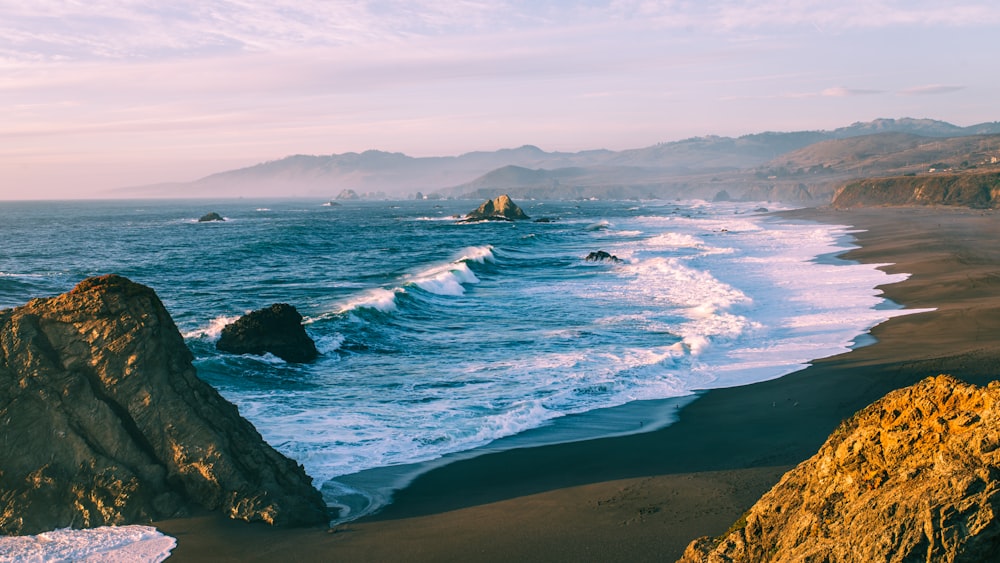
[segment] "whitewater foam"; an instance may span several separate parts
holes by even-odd
[[[216,341],[220,338],[222,330],[228,325],[231,324],[241,317],[233,315],[221,315],[211,320],[207,326],[184,332],[182,334],[184,338],[191,338],[204,339],[212,341]]]
[[[131,525],[77,530],[61,529],[34,535],[0,538],[0,562],[54,563],[58,562],[123,563],[158,563],[167,559],[176,545],[176,540],[159,532],[154,527]]]

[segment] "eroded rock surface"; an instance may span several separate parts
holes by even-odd
[[[891,393],[843,423],[814,456],[786,474],[723,538],[699,538],[686,549],[682,562],[793,561],[857,562],[862,561],[908,562],[913,561],[996,561],[1000,550],[1000,382],[982,388],[941,375]]]
[[[327,521],[325,504],[301,466],[272,449],[232,405],[196,376],[191,355],[170,316],[152,289],[115,275],[86,279],[70,292],[53,298],[35,299],[21,307],[0,311],[0,533],[25,534],[65,527],[89,527],[143,522],[184,515],[196,506],[219,511],[233,518],[287,525],[313,524]]]

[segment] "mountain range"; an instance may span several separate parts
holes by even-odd
[[[1000,121],[962,127],[938,120],[903,118],[860,122],[830,131],[766,132],[737,137],[703,136],[622,151],[547,152],[535,146],[441,157],[416,157],[376,150],[330,155],[295,155],[245,168],[221,172],[188,183],[165,183],[114,190],[116,197],[261,197],[276,196],[334,198],[339,194],[355,193],[370,199],[412,198],[418,191],[433,197],[491,197],[502,191],[521,198],[612,197],[616,198],[731,197],[765,200],[821,200],[830,198],[837,184],[866,175],[925,172],[932,163],[950,167],[975,166],[1000,155]]]

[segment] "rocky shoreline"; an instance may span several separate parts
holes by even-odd
[[[655,561],[676,559],[698,537],[685,556],[694,561],[818,558],[849,561],[858,552],[880,560],[888,553],[973,561],[998,551],[998,526],[991,516],[996,490],[996,385],[984,387],[1000,373],[1000,251],[995,244],[1000,232],[994,213],[964,209],[912,209],[808,210],[786,213],[786,217],[854,225],[861,246],[846,256],[912,275],[907,281],[885,287],[886,296],[907,307],[933,310],[891,319],[871,331],[878,343],[814,363],[810,368],[770,382],[710,391],[681,411],[678,423],[653,433],[501,452],[443,466],[416,479],[383,513],[326,533],[310,528],[291,530],[235,523],[230,517],[286,524],[319,523],[326,515],[301,467],[275,453],[211,388],[199,386],[183,341],[151,289],[114,276],[87,280],[68,294],[0,312],[0,401],[9,417],[14,407],[56,405],[51,417],[68,422],[37,432],[34,424],[6,425],[2,439],[16,445],[17,455],[34,456],[37,475],[18,465],[0,475],[5,533],[26,533],[45,518],[73,525],[86,514],[91,525],[160,518],[156,526],[179,539],[173,558],[197,561],[335,558],[342,561],[389,560],[403,552],[412,561],[590,560]],[[47,468],[80,466],[79,457],[57,455],[52,435],[73,444],[72,455],[114,461],[104,473],[92,471],[79,479],[103,487],[83,496],[59,484],[75,482]],[[195,440],[180,451],[211,452],[205,457],[160,454],[164,444],[178,444],[175,428],[151,413],[178,401],[195,412],[184,435]],[[64,511],[27,518],[16,503],[38,490],[41,507],[56,499],[71,499]],[[149,377],[183,397],[153,400]],[[242,464],[245,438],[257,471],[222,471]],[[218,420],[185,396],[236,416]],[[124,504],[126,517],[104,512],[117,498]],[[125,462],[108,456],[120,440]],[[86,422],[96,416],[102,425],[98,432]],[[242,501],[220,492],[237,490]]]

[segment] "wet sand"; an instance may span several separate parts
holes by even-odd
[[[912,273],[907,281],[883,287],[886,296],[908,308],[933,308],[937,310],[893,318],[872,330],[878,343],[813,363],[809,368],[778,379],[741,387],[708,391],[680,412],[679,422],[661,430],[637,435],[493,453],[447,465],[426,473],[396,495],[394,503],[378,514],[334,529],[281,530],[205,517],[159,522],[156,526],[179,540],[170,561],[511,561],[668,561],[676,559],[694,537],[721,534],[792,466],[812,455],[841,420],[890,391],[942,372],[971,382],[986,383],[1000,370],[1000,214],[963,209],[931,208],[879,208],[847,211],[812,209],[783,213],[787,217],[850,225],[864,231],[855,235],[860,246],[843,257],[883,265],[887,271]]]

